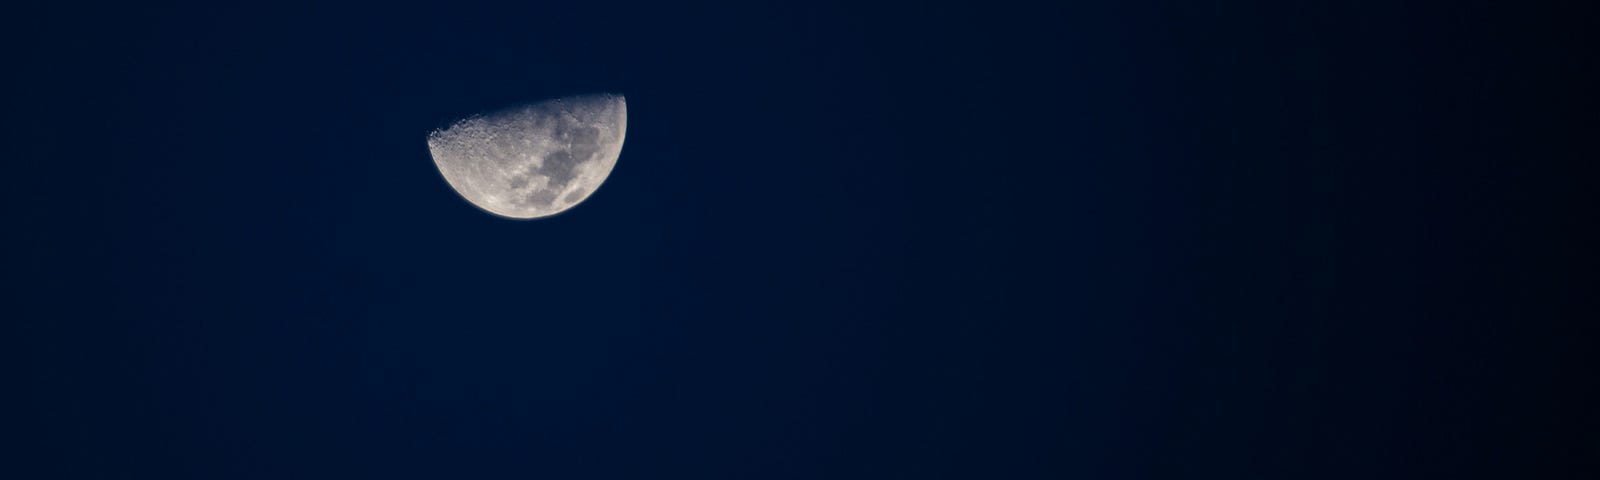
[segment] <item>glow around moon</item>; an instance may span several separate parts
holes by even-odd
[[[428,135],[430,153],[442,175],[455,191],[478,207],[501,216],[523,219],[537,218],[559,213],[583,201],[597,189],[613,169],[620,154],[626,128],[626,105],[622,95],[596,94],[558,98],[485,115],[469,117]]]

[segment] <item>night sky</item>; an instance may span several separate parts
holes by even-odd
[[[732,478],[1461,478],[1580,478],[1600,464],[1594,373],[1581,367],[1595,344],[1595,209],[1584,206],[1595,177],[1594,53],[1578,49],[1590,12],[1463,1],[1440,7],[1404,2],[743,2],[571,2],[232,7],[225,4],[17,7],[0,18],[4,49],[4,306],[0,313],[0,478]],[[627,96],[628,136],[616,168],[596,194],[563,215],[525,222],[496,217],[467,204],[442,178],[427,151],[426,134],[466,115],[559,96],[603,92]]]

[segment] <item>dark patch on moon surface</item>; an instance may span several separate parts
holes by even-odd
[[[569,193],[565,201],[571,203],[573,203],[584,197],[588,193],[583,187],[579,187],[579,188]]]

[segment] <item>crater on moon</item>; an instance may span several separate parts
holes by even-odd
[[[558,98],[488,114],[465,118],[444,129],[433,131],[428,137],[429,150],[441,173],[452,188],[474,205],[495,214],[515,218],[537,218],[559,213],[581,202],[594,192],[613,169],[621,150],[626,127],[626,105],[622,95],[595,94]]]

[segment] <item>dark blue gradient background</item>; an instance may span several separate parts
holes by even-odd
[[[1337,478],[1582,477],[1595,468],[1594,376],[1581,368],[1594,344],[1594,212],[1582,198],[1594,181],[1594,53],[1577,48],[1590,12],[1481,2],[1167,2],[903,3],[899,4],[596,2],[229,7],[222,5],[20,8],[4,15],[6,253],[0,478]],[[465,114],[561,95],[599,91],[626,94],[631,118],[624,152],[609,181],[582,206],[546,221],[505,221],[472,208],[441,180],[423,143],[427,132]]]

